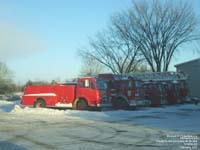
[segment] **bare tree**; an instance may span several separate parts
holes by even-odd
[[[143,59],[141,56],[137,47],[133,46],[132,43],[117,32],[116,31],[116,27],[111,25],[108,29],[98,33],[94,39],[90,39],[89,43],[90,47],[81,51],[80,53],[83,58],[94,59],[108,68],[114,73],[120,73],[120,74],[124,73],[128,73],[133,71],[136,70],[137,65],[141,63]]]
[[[105,67],[101,65],[103,64],[100,64],[97,60],[90,57],[84,57],[83,59],[83,63],[81,69],[81,73],[80,71],[81,76],[90,76],[99,74],[103,72],[104,72],[105,68]]]
[[[10,71],[5,63],[1,62],[0,63],[0,94],[2,94],[10,92],[13,90],[13,83],[11,79],[12,72]]]
[[[161,1],[155,0],[150,3],[145,1],[138,3],[133,1],[133,6],[126,11],[121,12],[115,15],[112,19],[112,25],[117,29],[116,31],[128,41],[130,42],[138,48],[145,58],[152,70],[158,72],[163,71],[167,71],[172,58],[174,56],[175,52],[179,50],[183,44],[200,39],[198,18],[195,14],[191,6],[187,3],[182,3],[182,1],[178,1],[181,3],[176,4],[171,1]]]

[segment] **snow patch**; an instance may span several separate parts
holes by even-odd
[[[23,108],[18,105],[15,105],[13,111],[12,109],[11,113],[20,113],[27,114],[42,115],[63,115],[66,113],[62,110],[60,110],[45,108],[33,108],[25,107]]]
[[[0,100],[0,106],[13,104],[13,102],[6,101],[4,100]]]
[[[13,108],[15,104],[19,103],[21,102],[16,101],[12,101],[0,100],[0,109],[1,111],[10,112]]]

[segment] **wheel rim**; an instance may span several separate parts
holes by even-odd
[[[43,108],[43,104],[41,103],[39,103],[35,106],[38,108]]]
[[[80,110],[86,110],[87,108],[87,104],[83,101],[79,101],[77,105],[77,109]]]
[[[78,104],[78,108],[79,110],[83,110],[84,108],[85,107],[81,104]]]
[[[39,105],[39,108],[42,108],[43,106],[41,102]]]

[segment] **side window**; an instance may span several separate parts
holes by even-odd
[[[81,81],[80,83],[80,87],[84,88],[85,86],[84,85],[84,81]]]
[[[95,85],[91,82],[93,81],[90,81],[90,87],[91,89],[95,89],[94,86]]]
[[[92,81],[88,80],[83,80],[85,81],[80,81],[80,87],[83,88],[88,88],[95,89],[94,84],[93,85]]]

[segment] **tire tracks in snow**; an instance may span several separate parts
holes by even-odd
[[[17,135],[12,138],[6,141],[14,143],[13,142],[15,143],[22,140],[27,141],[36,145],[41,146],[47,149],[52,149],[53,150],[57,148],[53,145],[48,144],[43,142],[37,141],[39,140],[35,140],[32,138],[30,138],[24,135]]]
[[[110,123],[105,123],[108,125],[101,127],[94,125],[98,123],[99,122],[97,122],[93,124],[84,124],[80,123],[79,126],[81,126],[86,129],[94,129],[93,131],[97,132],[99,133],[92,137],[88,137],[80,136],[80,134],[75,135],[77,134],[68,133],[63,136],[65,136],[72,139],[80,141],[80,142],[75,143],[78,144],[85,143],[85,142],[89,143],[105,145],[111,146],[130,147],[162,147],[159,145],[155,144],[155,140],[151,140],[152,133],[151,133],[153,130],[152,131],[148,130],[142,130],[145,132],[142,134],[146,135],[144,137],[133,135],[124,135],[123,133],[129,132],[129,130],[121,129],[117,129],[117,128],[112,126],[112,125],[116,126],[115,125]],[[120,142],[119,140],[115,140],[119,137],[122,138],[131,138],[137,141],[137,142],[130,143],[132,142]],[[144,143],[147,143],[145,144],[141,144],[145,142],[143,141],[149,141]],[[160,134],[160,132],[156,133],[159,134]]]

